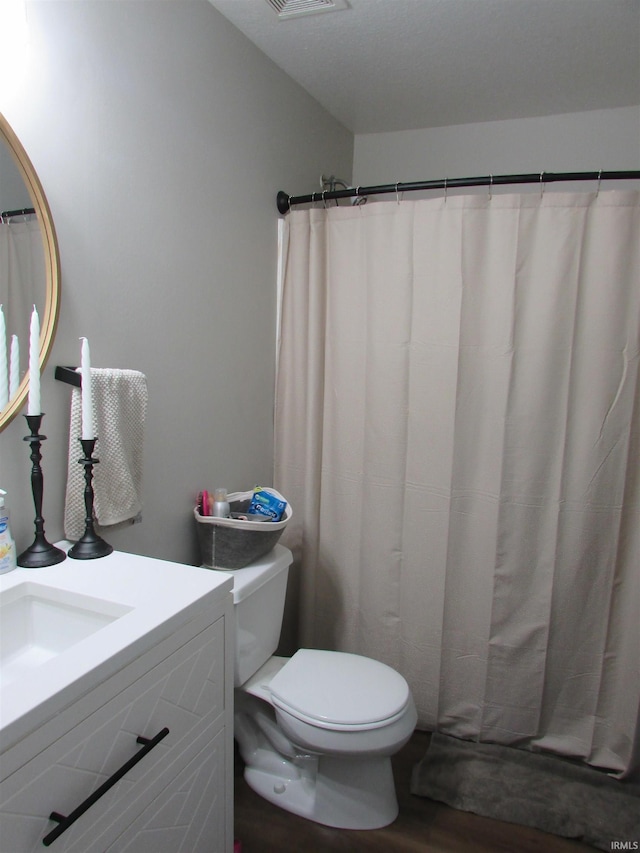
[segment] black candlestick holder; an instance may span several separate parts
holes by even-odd
[[[35,511],[35,539],[31,546],[18,556],[17,561],[18,566],[29,568],[38,568],[56,564],[62,562],[66,556],[65,552],[48,542],[44,533],[44,520],[42,514],[43,490],[43,477],[41,465],[41,444],[47,437],[39,434],[43,413],[25,416],[31,434],[23,439],[31,444],[30,458],[32,462],[31,482]]]
[[[85,514],[85,531],[83,535],[72,547],[68,552],[68,556],[75,559],[93,559],[109,555],[113,551],[113,547],[96,534],[94,527],[93,509],[94,505],[94,493],[92,484],[93,474],[93,466],[99,462],[98,458],[93,458],[93,453],[97,439],[81,439],[80,440],[84,454],[83,458],[79,459],[78,463],[85,466],[85,487],[84,492]]]

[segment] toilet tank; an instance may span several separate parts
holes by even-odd
[[[276,651],[279,641],[283,616],[289,567],[292,561],[292,554],[288,549],[277,544],[272,551],[247,567],[229,572],[234,578],[233,596],[236,633],[235,684],[239,686],[249,679]]]

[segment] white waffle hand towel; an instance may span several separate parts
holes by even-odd
[[[134,370],[91,368],[94,421],[98,438],[94,456],[100,460],[93,470],[94,510],[95,522],[102,527],[135,520],[142,508],[142,465],[144,430],[148,398],[146,375]],[[64,524],[67,539],[78,540],[85,530],[84,479],[84,466],[77,462],[83,455],[79,439],[81,435],[81,390],[75,387],[72,394],[69,442],[69,452]]]

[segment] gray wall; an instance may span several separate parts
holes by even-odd
[[[354,185],[369,185],[483,175],[550,172],[616,170],[640,170],[640,106],[568,114],[538,118],[530,118],[356,136],[353,169]],[[556,184],[548,187],[576,188],[576,185]],[[525,191],[525,184],[516,190]]]
[[[145,446],[143,522],[108,535],[115,548],[186,562],[198,562],[192,508],[198,488],[220,485],[233,491],[271,482],[275,327],[276,191],[305,192],[317,189],[322,172],[350,176],[354,137],[250,44],[205,0],[102,2],[94,0],[28,0],[32,61],[10,75],[13,86],[0,88],[0,109],[20,138],[39,175],[53,213],[61,253],[62,301],[57,336],[42,382],[43,433],[46,533],[51,542],[61,537],[67,460],[70,387],[52,379],[55,365],[79,364],[80,336],[89,337],[93,366],[134,368],[147,374],[150,398]],[[0,485],[9,491],[14,533],[19,551],[32,542],[34,513],[29,481],[30,465],[25,420],[20,414],[0,436]]]
[[[8,148],[4,145],[0,145],[0,210],[11,210],[31,207],[31,200],[23,179]]]

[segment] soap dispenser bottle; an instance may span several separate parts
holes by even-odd
[[[226,518],[230,517],[230,505],[227,499],[227,489],[214,489],[214,500],[212,514],[215,517]]]
[[[15,543],[12,537],[10,527],[9,511],[5,502],[6,492],[0,488],[0,574],[4,574],[16,568],[16,554]]]

